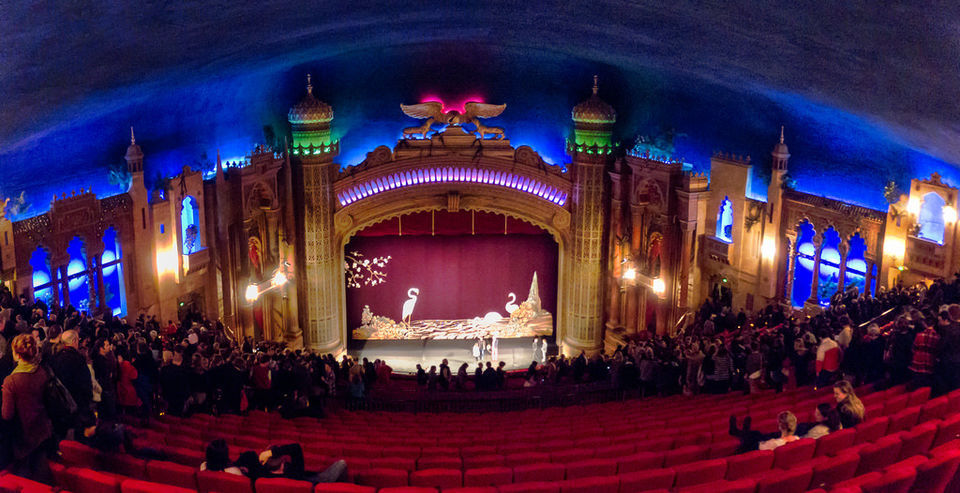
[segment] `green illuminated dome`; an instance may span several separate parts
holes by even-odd
[[[317,99],[312,93],[312,86],[310,76],[308,74],[307,92],[305,96],[294,106],[290,110],[288,114],[288,119],[291,124],[299,125],[331,122],[333,118],[333,110],[331,106]]]
[[[594,80],[593,93],[591,97],[575,106],[572,111],[572,119],[576,122],[581,123],[604,124],[611,124],[616,122],[616,111],[607,103],[598,97],[598,81],[595,75]]]

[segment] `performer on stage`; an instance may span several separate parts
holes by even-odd
[[[548,341],[546,337],[545,336],[542,340],[542,345],[540,353],[541,361],[540,359],[541,364],[545,364],[547,359],[548,347]]]
[[[475,341],[475,342],[472,348],[472,352],[473,356],[475,359],[475,361],[479,363],[481,360],[481,353],[480,348],[479,341]]]
[[[493,334],[492,338],[491,349],[491,359],[495,362],[499,360],[499,341],[497,335]]]
[[[542,358],[541,353],[542,355],[542,347],[540,343],[539,338],[535,336],[532,343],[532,360],[539,363]]]

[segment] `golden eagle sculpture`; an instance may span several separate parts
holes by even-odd
[[[468,102],[464,104],[463,112],[452,110],[444,111],[442,102],[425,102],[417,104],[409,105],[400,104],[401,109],[407,116],[426,120],[421,126],[405,128],[403,131],[404,137],[420,134],[426,138],[432,124],[439,123],[458,127],[470,122],[476,126],[479,138],[483,138],[484,134],[492,134],[503,138],[503,130],[495,127],[485,127],[480,123],[479,118],[492,118],[500,115],[506,107],[505,103],[498,105],[474,102]]]

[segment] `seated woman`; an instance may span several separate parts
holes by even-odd
[[[803,438],[811,438],[816,439],[843,428],[842,427],[839,415],[836,410],[831,407],[829,403],[822,403],[817,406],[815,413],[816,422],[803,434]]]
[[[797,420],[795,415],[788,411],[784,411],[779,414],[777,419],[780,436],[777,438],[773,438],[759,443],[758,450],[772,450],[778,447],[800,439],[796,436]]]
[[[863,404],[856,395],[852,386],[849,381],[842,380],[837,382],[833,385],[833,394],[837,402],[836,410],[843,428],[851,428],[864,421],[865,417],[865,409]]]
[[[339,460],[320,473],[305,470],[304,456],[301,446],[297,443],[271,447],[259,453],[248,451],[241,453],[236,462],[231,462],[229,458],[229,448],[224,439],[217,439],[209,443],[206,450],[206,460],[200,466],[200,470],[220,471],[232,474],[243,475],[253,480],[261,478],[283,478],[306,481],[313,483],[345,482],[347,477],[347,463],[343,460]]]

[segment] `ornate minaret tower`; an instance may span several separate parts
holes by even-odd
[[[603,200],[605,167],[613,160],[612,127],[616,120],[616,111],[598,96],[598,79],[595,75],[592,96],[573,108],[574,140],[567,147],[572,158],[573,190],[571,204],[572,226],[572,239],[568,251],[572,258],[572,271],[563,273],[565,280],[564,301],[567,315],[562,328],[562,350],[569,354],[576,354],[581,351],[594,352],[602,348],[603,258],[603,238],[605,215]]]
[[[305,96],[289,111],[288,118],[292,128],[293,145],[290,150],[292,164],[299,169],[303,227],[302,254],[297,256],[302,266],[297,277],[300,296],[301,314],[305,314],[304,333],[304,341],[307,346],[325,352],[340,352],[344,340],[340,312],[341,277],[333,237],[333,216],[334,208],[332,187],[335,169],[333,159],[338,153],[338,146],[331,136],[331,123],[334,117],[332,108],[313,96],[311,78],[308,74]]]
[[[795,245],[790,245],[781,241],[779,237],[782,215],[783,193],[783,186],[784,177],[787,173],[788,160],[790,156],[788,148],[784,142],[784,132],[781,126],[780,138],[771,153],[772,159],[772,169],[770,182],[768,188],[767,210],[761,243],[761,257],[760,282],[761,294],[769,300],[773,300],[777,295],[777,285],[781,263],[780,259],[784,258],[785,252],[795,250]]]
[[[127,192],[130,198],[134,219],[134,233],[130,239],[133,243],[133,251],[128,253],[133,255],[133,261],[129,263],[136,271],[133,281],[136,285],[135,289],[127,290],[137,299],[129,301],[130,313],[135,313],[139,310],[144,310],[156,302],[156,265],[153,236],[153,224],[151,210],[149,204],[149,193],[145,186],[143,161],[144,155],[140,146],[136,144],[133,126],[130,132],[131,140],[124,157],[131,177],[130,185]]]

